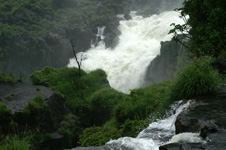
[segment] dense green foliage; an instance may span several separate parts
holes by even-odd
[[[21,138],[17,136],[10,137],[8,136],[4,138],[0,143],[0,150],[30,150],[30,144],[29,139],[25,138]]]
[[[211,64],[213,62],[213,58],[209,57],[203,57],[194,61],[186,67],[182,69],[180,73],[178,75],[175,82],[173,83],[172,92],[172,98],[176,100],[182,99],[185,98],[190,98],[203,95],[216,90],[221,80],[220,76],[217,70],[212,67]]]
[[[86,128],[83,132],[83,133],[80,137],[79,144],[82,146],[99,146],[103,145],[111,139],[116,139],[122,136],[120,135],[119,131],[115,128],[105,127],[89,127],[91,128]]]
[[[189,50],[193,56],[199,57],[205,55],[210,55],[216,57],[221,56],[225,56],[226,46],[226,25],[225,27],[226,21],[225,17],[226,15],[226,5],[224,1],[225,0],[186,0],[184,3],[184,7],[178,10],[181,10],[181,15],[185,20],[185,24],[183,25],[175,25],[175,29],[171,32],[175,32],[175,30],[183,31],[187,31],[188,33],[187,37],[191,38],[190,39]],[[186,15],[189,15],[188,21],[185,17]]]
[[[127,136],[128,137],[136,137],[139,133],[140,132],[148,126],[149,122],[148,122],[145,120],[132,120],[128,119],[121,125],[120,130],[120,132],[123,137]]]
[[[90,112],[89,116],[91,119],[94,124],[95,122],[95,125],[101,125],[113,117],[114,113],[113,110],[116,104],[121,100],[124,95],[124,94],[121,93],[111,88],[103,88],[93,94],[87,99],[90,108]]]
[[[27,111],[31,113],[35,112],[34,113],[38,112],[36,113],[40,112],[49,110],[48,109],[48,106],[47,105],[43,99],[42,95],[39,95],[37,96],[28,103],[25,108],[25,111]]]
[[[33,84],[40,84],[48,86],[58,91],[64,95],[66,99],[66,103],[73,113],[81,119],[83,124],[84,123],[87,125],[91,123],[92,122],[90,116],[89,118],[90,111],[93,111],[89,107],[87,100],[91,94],[92,94],[101,89],[105,87],[109,87],[106,77],[106,73],[104,71],[100,70],[93,71],[88,74],[83,71],[82,70],[82,75],[80,78],[78,75],[78,69],[76,68],[66,68],[56,69],[49,67],[45,67],[42,71],[38,71],[33,73],[31,77]],[[93,103],[91,99],[91,103]],[[91,107],[95,106],[91,105]]]
[[[119,102],[115,108],[115,115],[117,120],[121,123],[122,123],[127,119],[136,119],[141,120],[139,119],[144,119],[150,115],[154,115],[155,112],[162,113],[164,112],[166,107],[170,105],[169,96],[171,82],[164,82],[157,85],[150,85],[142,89],[136,89],[131,91],[130,95],[127,96]]]
[[[10,75],[4,73],[0,73],[0,83],[14,83],[15,81],[15,79],[12,74],[8,74]]]
[[[42,96],[43,95],[38,95],[27,104],[24,110],[25,115],[28,117],[30,122],[35,121],[32,123],[35,123],[39,121],[40,121],[41,118],[47,114],[50,113],[49,107],[48,106],[44,100]]]

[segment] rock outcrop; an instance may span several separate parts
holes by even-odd
[[[206,144],[192,143],[173,143],[165,145],[160,147],[160,150],[204,150],[202,149],[209,150],[225,150],[226,146],[225,140],[226,134],[226,96],[221,92],[226,90],[226,84],[225,86],[224,84],[220,86],[216,95],[209,96],[201,98],[198,98],[192,102],[190,108],[189,106],[188,110],[184,111],[179,114],[175,123],[176,129],[176,134],[187,132],[199,133],[201,138],[206,141]]]
[[[41,140],[35,149],[43,149],[47,147],[54,147],[53,149],[59,150],[63,148],[68,146],[67,142],[69,141],[68,138],[63,135],[59,134],[59,129],[62,128],[64,123],[68,123],[65,120],[65,116],[68,116],[73,121],[73,114],[72,116],[69,109],[65,104],[65,98],[59,93],[54,92],[53,90],[47,87],[41,86],[35,86],[24,83],[19,82],[14,84],[0,84],[0,104],[6,104],[7,108],[11,110],[11,116],[8,116],[9,120],[8,122],[3,122],[0,118],[0,132],[7,134],[11,132],[14,126],[19,131],[30,130],[37,130],[38,134],[44,134],[48,133],[52,137],[47,140]],[[34,104],[34,103],[30,104],[30,102],[40,95],[41,95],[43,102],[44,100],[44,105],[45,109],[42,109],[43,105],[37,106],[39,103]],[[61,143],[61,144],[56,147],[57,143]],[[28,110],[29,103],[31,108]]]
[[[146,73],[146,77],[147,83],[158,83],[165,80],[171,80],[171,82],[174,78],[174,73],[177,71],[189,61],[189,59],[185,51],[185,49],[181,44],[174,41],[168,41],[166,42],[162,42],[161,45],[160,55],[158,55],[155,59],[151,61]]]

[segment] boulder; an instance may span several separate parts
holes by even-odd
[[[24,83],[23,83],[17,82],[19,83],[11,84],[0,84],[0,95],[1,99],[0,103],[5,104],[11,111],[12,118],[16,121],[18,125],[22,128],[26,126],[26,124],[33,126],[37,126],[37,123],[27,119],[26,113],[24,113],[25,108],[27,105],[31,100],[39,95],[42,95],[42,97],[45,102],[46,103],[49,110],[49,113],[43,112],[43,114],[40,114],[41,119],[40,117],[38,124],[39,127],[41,131],[49,132],[53,132],[57,130],[60,126],[60,124],[64,119],[65,115],[70,113],[69,109],[67,107],[64,102],[65,100],[63,96],[59,94],[54,92],[52,89],[42,86],[35,86]],[[34,115],[33,118],[35,117]]]
[[[111,150],[111,149],[104,145],[105,146],[91,147],[79,147],[71,149],[72,150]]]

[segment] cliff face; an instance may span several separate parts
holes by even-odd
[[[185,49],[181,44],[177,43],[174,41],[168,41],[166,42],[162,42],[161,45],[160,55],[158,55],[155,59],[151,61],[146,73],[146,79],[148,83],[158,83],[165,80],[171,80],[171,82],[174,78],[174,75],[178,69],[179,69],[189,61],[189,59],[185,51]]]

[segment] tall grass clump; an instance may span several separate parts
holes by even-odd
[[[25,137],[26,138],[21,138],[16,135],[12,137],[10,137],[8,136],[4,138],[1,142],[0,146],[0,150],[30,150],[30,144],[29,139]]]
[[[185,99],[203,95],[212,92],[214,92],[221,81],[220,75],[219,75],[218,71],[211,66],[211,62],[212,63],[214,59],[211,57],[209,57],[205,56],[207,57],[202,57],[194,61],[186,67],[179,72],[175,82],[174,83],[172,89],[171,98],[174,100]]]

